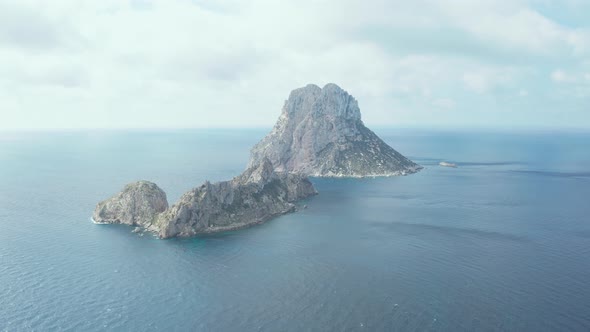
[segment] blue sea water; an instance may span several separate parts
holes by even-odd
[[[308,208],[252,228],[197,238],[164,240],[132,233],[130,227],[92,224],[89,218],[97,202],[119,191],[128,182],[141,179],[154,181],[166,191],[172,203],[185,191],[207,180],[227,180],[244,170],[250,147],[267,133],[261,130],[113,131],[25,133],[0,133],[0,331],[153,331],[365,331],[590,331],[590,133],[487,131],[483,132],[379,129],[384,140],[425,167],[419,174],[403,177],[364,179],[312,179],[321,194],[306,201]],[[459,164],[457,169],[436,166],[441,159]]]

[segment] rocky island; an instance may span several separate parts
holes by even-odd
[[[106,200],[99,202],[96,207],[92,218],[95,223],[100,223],[109,224],[114,223],[147,228],[156,222],[158,215],[168,209],[168,202],[165,192],[152,182],[144,181],[137,181],[126,185],[121,192]]]
[[[261,223],[279,215],[296,210],[295,202],[318,193],[306,176],[352,177],[406,175],[417,172],[422,168],[393,149],[363,124],[357,101],[335,84],[328,84],[323,88],[311,85],[292,91],[283,108],[282,114],[270,134],[253,147],[248,167],[242,174],[228,181],[214,183],[206,182],[184,194],[177,203],[169,207],[165,192],[155,184],[147,181],[140,181],[129,184],[119,193],[97,205],[92,218],[95,223],[120,224],[135,226],[135,231],[147,230],[162,238],[183,237],[235,229]]]
[[[136,226],[156,234],[159,238],[183,237],[235,229],[261,223],[279,215],[295,211],[296,207],[295,202],[318,193],[305,175],[275,172],[269,160],[263,159],[260,164],[250,167],[240,175],[231,180],[215,183],[208,182],[184,194],[177,203],[169,207],[164,192],[154,183],[143,181],[128,184],[121,192],[97,205],[93,215],[93,221],[97,223],[115,223]]]
[[[322,177],[357,177],[407,175],[419,171],[422,167],[403,156],[383,141],[362,123],[360,110],[356,99],[335,84],[330,83],[322,88],[312,84],[292,91],[284,105],[280,117],[271,132],[251,149],[250,165],[255,165],[265,158],[269,159],[277,171],[301,173],[311,176]]]

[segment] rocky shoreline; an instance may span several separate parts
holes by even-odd
[[[385,173],[358,174],[345,174],[341,173],[337,174],[328,172],[329,173],[314,173],[308,174],[309,177],[338,178],[359,178],[357,179],[366,178],[388,177],[405,176],[410,175],[418,172],[424,168],[421,166],[416,166],[418,167],[410,168],[400,171]]]

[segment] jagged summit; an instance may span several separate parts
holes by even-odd
[[[233,179],[233,183],[247,184],[251,183],[255,183],[263,185],[265,184],[274,177],[276,177],[272,164],[268,158],[264,158],[258,165],[252,165],[254,166],[247,169],[239,176]]]
[[[336,84],[330,83],[321,88],[313,84],[293,90],[285,103],[281,114],[271,133],[252,148],[251,153],[250,166],[258,164],[267,157],[277,171],[300,173],[313,176],[325,176],[354,177],[404,175],[416,172],[422,168],[399,153],[389,146],[363,124],[357,100]]]

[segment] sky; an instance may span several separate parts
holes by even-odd
[[[272,127],[291,90],[312,83],[322,86],[332,81],[358,99],[364,122],[368,125],[381,126],[449,128],[470,127],[590,128],[590,0],[405,0],[299,0],[293,1],[243,0],[94,0],[0,0],[0,130],[117,128]]]

